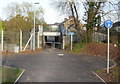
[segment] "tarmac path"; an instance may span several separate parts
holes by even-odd
[[[41,52],[34,55],[27,55],[29,54],[19,55],[9,56],[6,58],[5,65],[13,67],[16,67],[25,69],[25,72],[20,79],[19,82],[102,82],[97,76],[92,73],[92,71],[98,69],[107,67],[106,66],[106,59],[102,57],[93,56],[85,55],[77,55],[66,53],[60,50],[56,49],[50,49],[52,48],[48,49],[47,49],[40,51]],[[115,64],[112,62],[110,62],[111,67],[113,65]]]

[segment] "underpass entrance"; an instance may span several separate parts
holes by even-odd
[[[42,46],[42,48],[56,48],[61,49],[62,47],[62,33],[60,27],[57,26],[59,25],[49,25],[48,28],[43,28],[43,31],[41,33],[41,39],[40,39]]]
[[[45,36],[45,41],[44,45],[45,43],[45,48],[56,48],[61,49],[62,47],[61,36]]]

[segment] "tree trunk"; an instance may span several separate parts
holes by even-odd
[[[77,9],[75,3],[73,3],[76,15],[76,19],[78,20],[78,14]]]
[[[94,28],[91,27],[87,28],[87,42],[92,42],[93,29]]]
[[[75,18],[73,6],[71,2],[69,2],[71,11],[72,13],[72,15],[74,19],[74,23],[76,28],[77,28],[77,26]]]
[[[95,21],[96,15],[97,15],[100,8],[101,2],[98,2],[98,4],[94,2],[88,2],[89,8],[87,14],[88,12],[87,25],[86,27],[87,29],[86,33],[87,31],[86,38],[87,36],[86,40],[87,38],[87,42],[92,42],[92,39],[93,29],[95,25],[94,23]],[[97,8],[94,6],[97,5]]]
[[[72,15],[74,19],[75,29],[78,30],[79,35],[80,35],[82,40],[83,40],[82,31],[80,27],[78,17],[78,13],[74,2],[70,3],[69,1],[71,11],[72,13]],[[76,12],[74,14],[74,10]],[[76,16],[75,18],[75,14],[76,13]]]

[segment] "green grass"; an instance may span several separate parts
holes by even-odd
[[[96,73],[99,73],[105,71],[107,69],[98,69],[93,71]]]
[[[74,43],[73,46],[73,50],[69,52],[72,52],[70,53],[82,54],[83,52],[83,50],[87,43]]]
[[[6,82],[9,82],[9,84],[15,82],[15,81],[19,76],[22,72],[23,70],[17,68],[13,68],[7,67],[3,66],[5,67],[2,67],[1,71],[2,70],[1,72],[3,73],[1,73],[0,74],[2,74],[2,84],[6,84]]]

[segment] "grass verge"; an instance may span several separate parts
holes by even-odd
[[[107,46],[105,43],[73,43],[73,49],[74,50],[70,51],[70,43],[68,46],[67,44],[66,51],[73,54],[83,54],[90,55],[93,56],[91,55],[98,56],[102,56],[106,57],[107,48],[106,50]],[[117,64],[118,65],[110,69],[110,73],[108,74],[106,73],[106,69],[104,69],[96,70],[95,73],[99,75],[105,82],[120,82],[120,68],[119,64],[120,66],[120,61],[116,61]],[[118,49],[119,51],[118,47],[116,47],[111,44],[110,47],[110,56],[112,60],[118,60],[118,54],[119,56]]]
[[[83,52],[84,47],[88,44],[86,43],[73,43],[73,49],[74,50],[70,51],[70,45],[67,45],[67,49],[66,49],[69,53],[76,54],[82,54]]]
[[[109,83],[112,82],[120,82],[120,77],[119,79],[120,75],[120,66],[116,65],[118,66],[116,66],[112,68],[110,68],[110,72],[108,74],[106,69],[101,69],[94,71],[95,73],[99,75],[103,80],[104,78],[104,81]]]
[[[23,71],[22,69],[14,68],[3,66],[3,68],[2,66],[0,70],[2,70],[0,74],[2,74],[2,84],[6,84],[7,83],[12,84],[16,81],[19,76]]]

